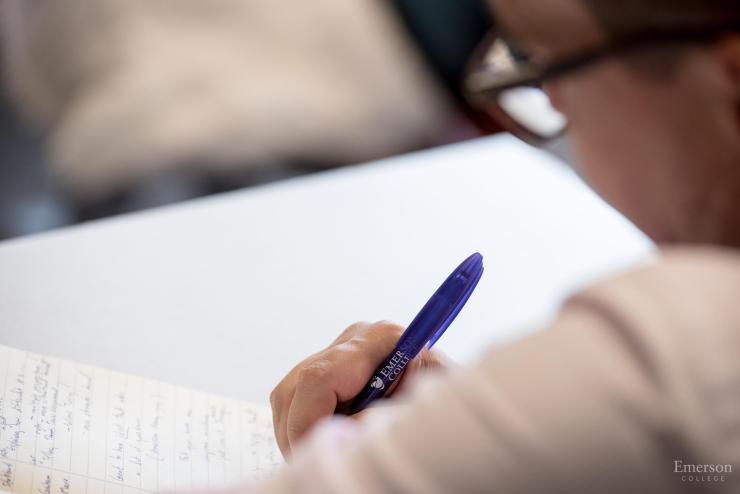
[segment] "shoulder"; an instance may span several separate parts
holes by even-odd
[[[663,250],[656,260],[648,265],[596,285],[571,298],[568,304],[588,304],[595,305],[620,320],[660,324],[671,324],[675,330],[702,331],[710,332],[714,329],[733,328],[740,334],[740,250],[711,247],[678,247]]]
[[[729,437],[737,434],[740,420],[737,415],[717,416],[716,411],[733,409],[740,400],[740,325],[740,251],[736,250],[705,247],[683,247],[664,250],[652,264],[599,284],[571,298],[564,308],[563,313],[584,311],[601,320],[601,327],[618,339],[654,386],[657,395],[669,403],[689,442],[707,454],[724,456],[723,445],[729,447]]]
[[[731,353],[726,357],[740,359],[740,250],[705,247],[682,247],[664,250],[653,263],[596,285],[574,296],[566,303],[565,310],[581,307],[596,313],[609,322],[610,326],[630,337],[632,341],[665,352],[673,348],[676,358],[683,355],[687,360],[710,359],[714,354]]]
[[[740,324],[740,250],[700,247],[684,247],[664,250],[652,264],[598,284],[572,297],[566,304],[561,315],[585,313],[598,321],[597,325],[617,340],[652,385],[655,394],[667,407],[683,437],[695,453],[702,452],[705,458],[724,460],[737,457],[730,452],[732,442],[740,440],[740,417],[736,413],[729,414],[717,412],[735,409],[740,401]]]

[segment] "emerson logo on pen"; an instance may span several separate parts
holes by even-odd
[[[379,370],[379,375],[374,376],[369,385],[371,389],[381,390],[385,389],[385,380],[392,382],[402,373],[411,358],[398,349],[393,354],[386,365]]]
[[[346,413],[351,415],[362,410],[375,400],[382,397],[403,372],[409,362],[425,347],[430,348],[442,335],[465,304],[483,274],[482,255],[475,253],[466,259],[445,281],[432,296],[401,336],[395,348],[375,371],[373,376],[364,388],[351,402]]]

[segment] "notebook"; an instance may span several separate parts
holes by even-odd
[[[274,439],[270,407],[239,401],[139,377],[23,351],[0,345],[0,491],[24,494],[130,494],[186,491],[195,488],[219,486],[247,479],[259,479],[269,475],[283,461]]]

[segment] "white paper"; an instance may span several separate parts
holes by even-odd
[[[0,490],[23,494],[120,494],[163,491],[176,492],[201,487],[216,486],[267,476],[282,460],[274,440],[270,408],[238,401],[142,378],[0,346]]]

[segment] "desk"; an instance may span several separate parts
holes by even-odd
[[[503,343],[545,324],[567,294],[585,284],[642,260],[653,250],[649,241],[585,187],[567,166],[504,135],[270,185],[0,243],[0,343],[262,403],[275,383],[299,360],[329,343],[342,328],[357,320],[391,319],[406,324],[456,264],[475,250],[484,254],[486,271],[469,304],[437,346],[455,358],[469,362],[489,345]]]

